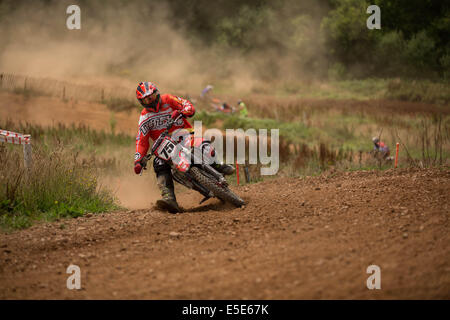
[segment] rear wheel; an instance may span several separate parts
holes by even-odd
[[[218,198],[224,201],[231,203],[237,207],[240,207],[246,203],[243,200],[226,187],[220,186],[217,181],[215,181],[204,175],[198,167],[191,167],[190,172],[197,182],[201,184],[209,190]]]

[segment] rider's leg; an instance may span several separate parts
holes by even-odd
[[[157,180],[157,184],[161,192],[162,199],[157,201],[157,205],[162,208],[167,210],[172,213],[182,212],[177,203],[174,191],[174,186],[170,166],[159,158],[155,158],[153,164],[154,170],[156,174]]]
[[[235,170],[233,166],[226,164],[214,162],[211,166],[215,169],[221,173],[225,175],[229,175],[233,174]]]

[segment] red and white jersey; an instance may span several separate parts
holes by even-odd
[[[140,116],[138,133],[136,139],[136,146],[135,161],[139,160],[147,154],[149,147],[149,139],[156,140],[165,129],[173,111],[178,110],[186,117],[193,117],[195,110],[191,102],[185,99],[169,94],[165,94],[161,96],[157,109],[159,112],[154,112],[143,109]],[[169,131],[171,133],[178,129],[192,129],[192,125],[184,118],[182,118],[176,122]]]

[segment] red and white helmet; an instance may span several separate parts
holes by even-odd
[[[140,82],[136,90],[136,96],[139,101],[143,107],[149,110],[157,113],[159,109],[160,93],[156,85],[150,82]]]

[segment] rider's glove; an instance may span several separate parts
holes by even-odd
[[[142,163],[141,165],[140,161],[135,161],[135,165],[134,170],[136,174],[140,174],[142,170]]]
[[[171,119],[174,120],[181,114],[182,116],[182,112],[179,110],[174,110],[171,115]]]

